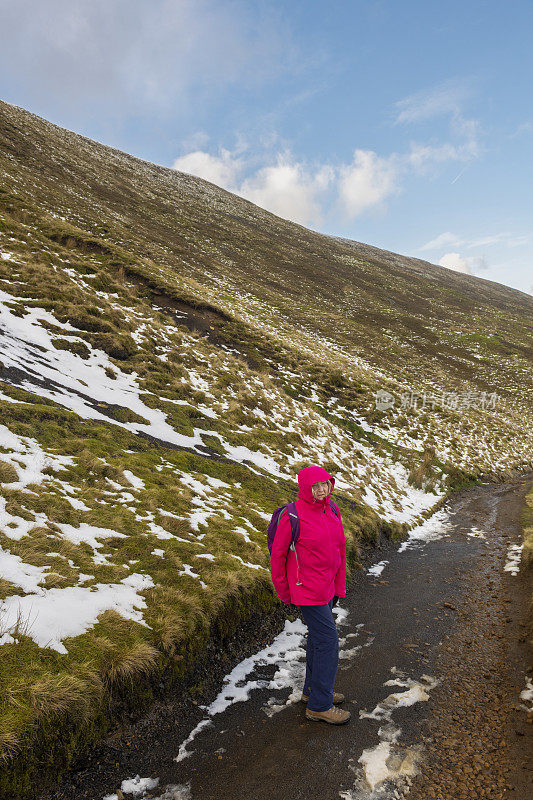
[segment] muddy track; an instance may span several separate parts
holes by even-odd
[[[158,706],[144,719],[109,737],[98,753],[56,791],[44,797],[35,787],[38,800],[98,800],[117,791],[123,780],[137,776],[158,778],[160,782],[143,796],[197,800],[280,800],[306,798],[361,800],[397,798],[450,800],[495,798],[533,799],[533,731],[519,698],[532,657],[526,627],[532,586],[530,574],[504,571],[509,545],[521,543],[519,520],[524,496],[533,483],[533,472],[505,484],[485,483],[456,493],[418,532],[402,545],[387,544],[375,552],[373,562],[386,561],[374,576],[366,571],[357,578],[338,614],[341,658],[336,687],[346,694],[352,721],[339,728],[305,721],[303,704],[286,700],[297,693],[303,670],[301,640],[296,621],[287,656],[267,657],[246,663],[232,694],[250,695],[245,702],[224,701],[225,711],[213,714],[191,702]],[[208,720],[187,745],[182,744],[201,720]]]

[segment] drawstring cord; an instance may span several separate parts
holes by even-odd
[[[296,578],[296,585],[302,585],[302,583],[299,579],[299,563],[295,545],[292,541],[290,548],[294,553],[295,554],[297,571]]]

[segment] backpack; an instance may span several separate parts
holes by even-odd
[[[291,526],[291,540],[290,549],[295,550],[295,544],[298,540],[300,532],[300,522],[296,507],[295,501],[290,503],[276,509],[272,515],[271,519],[268,526],[267,537],[267,545],[270,553],[271,553],[275,535],[283,510],[287,509]],[[338,506],[330,499],[329,504],[336,516],[340,518]]]

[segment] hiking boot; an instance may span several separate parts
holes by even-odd
[[[340,704],[344,702],[345,698],[344,694],[337,692],[333,692],[333,704],[335,705]],[[307,703],[309,699],[309,696],[302,693],[301,698],[301,702]]]
[[[306,709],[306,718],[315,721],[323,721],[330,724],[335,724],[337,725],[347,723],[351,716],[350,712],[338,708],[333,705],[329,710],[321,712]]]

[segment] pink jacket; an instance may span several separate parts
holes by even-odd
[[[299,605],[322,605],[328,603],[334,595],[344,597],[346,592],[346,542],[342,523],[329,506],[330,495],[320,501],[313,498],[312,483],[331,480],[334,488],[335,479],[324,469],[318,466],[309,466],[298,472],[299,498],[295,503],[300,520],[300,536],[295,546],[296,554],[289,548],[291,540],[291,529],[287,511],[282,512],[275,536],[271,554],[271,577],[278,596],[285,603]]]

